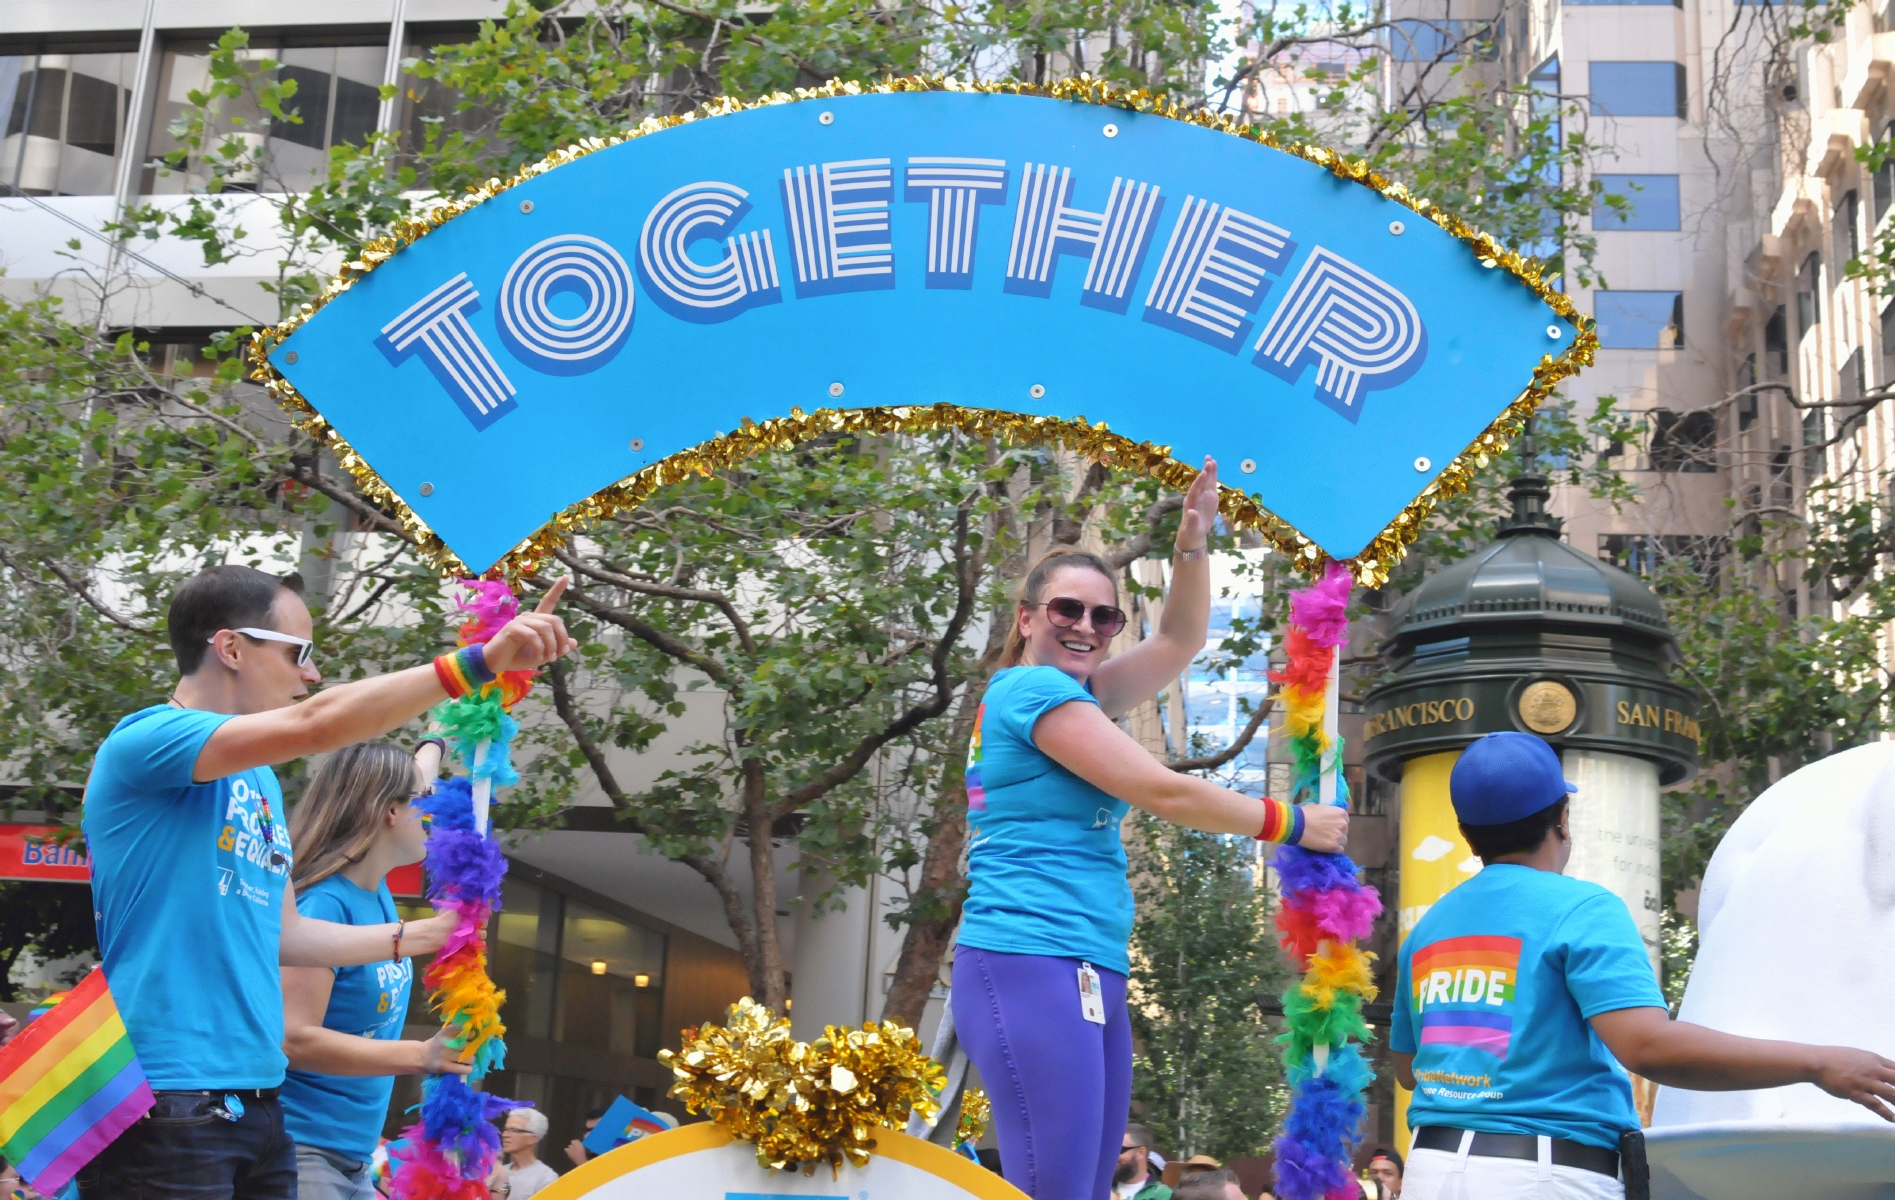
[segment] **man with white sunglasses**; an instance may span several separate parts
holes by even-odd
[[[552,611],[565,583],[554,585],[536,611],[518,616],[482,647],[463,648],[429,664],[337,686],[303,700],[322,678],[313,661],[313,625],[300,580],[229,565],[205,569],[178,588],[166,626],[181,678],[169,701],[124,717],[97,751],[86,791],[83,827],[91,860],[95,916],[107,980],[156,1099],[150,1114],[108,1147],[78,1178],[84,1200],[140,1195],[228,1200],[294,1200],[294,1142],[285,1135],[277,1095],[286,1068],[280,966],[343,967],[433,953],[457,920],[452,912],[416,922],[352,927],[298,916],[289,879],[293,856],[273,765],[380,736],[503,671],[536,668],[576,648]]]

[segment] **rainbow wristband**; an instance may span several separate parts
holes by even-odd
[[[438,679],[450,698],[456,698],[479,691],[482,687],[495,681],[497,675],[485,664],[484,647],[480,644],[473,644],[436,658],[433,665]]]
[[[1303,826],[1302,814],[1299,809],[1280,801],[1264,797],[1265,812],[1263,826],[1256,836],[1257,840],[1270,843],[1293,843],[1300,834]]]
[[[1300,845],[1305,829],[1305,814],[1302,806],[1292,806],[1293,826],[1290,835],[1286,840],[1289,845]]]

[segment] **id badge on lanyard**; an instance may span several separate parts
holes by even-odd
[[[1103,1025],[1105,1021],[1105,1013],[1099,977],[1095,969],[1088,963],[1082,963],[1078,970],[1078,984],[1082,1014],[1086,1021]]]

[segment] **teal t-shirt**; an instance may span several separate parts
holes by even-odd
[[[1074,775],[1037,749],[1031,734],[1039,717],[1067,702],[1097,703],[1084,687],[1054,667],[1032,666],[1005,669],[993,676],[980,707],[968,754],[969,887],[958,943],[985,950],[1079,959],[1124,974],[1129,973],[1128,942],[1133,920],[1133,905],[1119,825],[1129,806]]]
[[[332,1151],[358,1161],[368,1161],[378,1144],[395,1082],[392,1076],[332,1076],[290,1069],[285,1079],[281,1096],[285,1129],[294,1141]],[[393,1041],[402,1037],[413,974],[410,958],[367,965],[332,969],[334,977],[323,1028],[365,1038]],[[331,875],[296,896],[301,916],[350,925],[388,924],[397,920],[397,910],[385,881],[370,893],[340,875]]]
[[[206,783],[193,783],[193,767],[206,741],[230,715],[156,705],[122,719],[98,750],[87,785],[82,826],[89,853],[97,930],[106,977],[134,1048],[153,1090],[205,1090],[276,1087],[284,1080],[283,1009],[278,962],[283,891],[293,862],[278,783],[269,767],[257,767]],[[273,844],[261,835],[266,805],[271,817]]]
[[[1390,1047],[1413,1055],[1417,1087],[1407,1117],[1411,1129],[1433,1125],[1487,1132],[1545,1135],[1617,1150],[1621,1131],[1639,1127],[1628,1077],[1587,1021],[1598,1014],[1636,1007],[1666,1007],[1643,942],[1623,901],[1599,886],[1519,865],[1489,865],[1431,906],[1401,947]]]

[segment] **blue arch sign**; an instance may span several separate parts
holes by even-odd
[[[753,421],[802,410],[942,405],[1085,421],[1193,464],[1216,455],[1227,483],[1336,558],[1357,556],[1516,401],[1589,357],[1589,339],[1566,304],[1402,201],[1286,151],[1159,113],[1036,95],[891,89],[772,103],[648,132],[527,175],[413,240],[291,327],[264,335],[267,362],[470,569],[485,570],[563,510],[645,469]],[[499,495],[459,464],[532,463]]]

